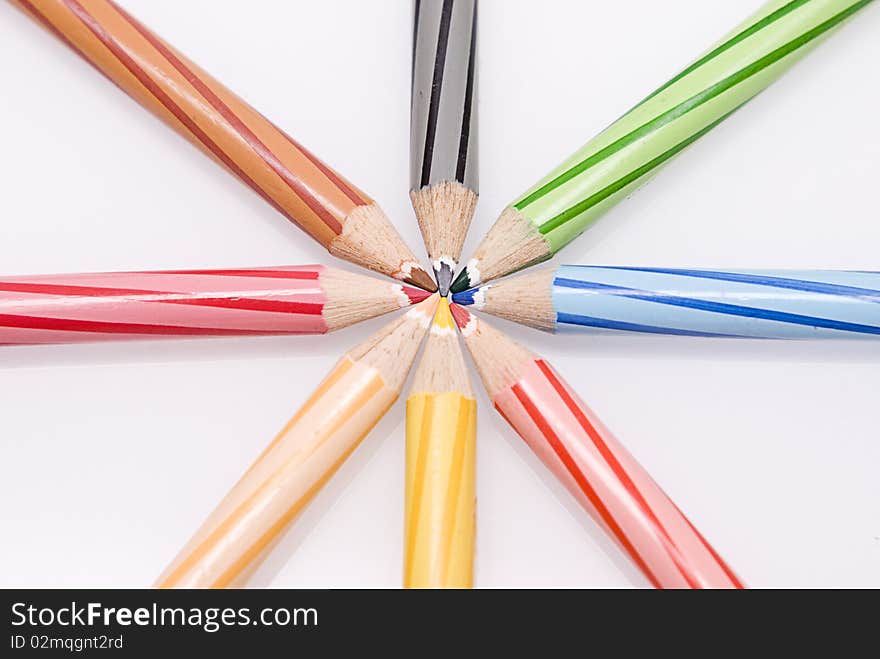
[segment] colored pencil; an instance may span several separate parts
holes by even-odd
[[[424,300],[430,294],[420,289],[320,265],[210,270],[188,270],[0,277],[0,345],[56,343],[191,336],[226,336],[272,334],[323,334]]]
[[[423,268],[375,202],[245,102],[110,0],[14,0],[17,4],[132,97],[228,169],[288,219],[338,257],[429,290],[437,290],[432,278]]]
[[[743,588],[741,582],[715,551],[635,459],[616,439],[549,364],[457,305],[452,305],[452,312],[483,381],[497,410],[592,517],[621,547],[656,588]]]
[[[404,586],[408,588],[472,588],[473,582],[475,515],[476,402],[467,373],[455,326],[446,298],[442,297],[420,363],[416,370],[406,405],[406,490]]]
[[[165,588],[190,587],[220,588],[239,584],[256,566],[286,529],[386,412],[398,396],[435,310],[438,296],[434,294],[345,355],[286,426],[255,461],[160,577],[157,586]]]
[[[512,277],[453,295],[455,302],[548,332],[571,328],[582,330],[613,330],[687,336],[789,339],[880,338],[880,272],[819,270],[714,270],[564,265]]]
[[[410,196],[442,296],[447,294],[478,199],[476,73],[477,0],[414,0],[414,21],[411,105],[411,141]]]
[[[834,29],[871,0],[772,0],[688,67],[635,106],[513,202],[501,214],[451,288],[455,293],[548,259],[583,232],[604,213],[647,181],[661,166],[764,89]]]

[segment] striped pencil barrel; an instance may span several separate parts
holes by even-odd
[[[270,551],[280,537],[391,406],[399,394],[436,307],[436,296],[432,296],[346,354],[289,422],[244,474],[159,578],[157,585],[163,588],[200,587],[220,588],[241,585]]]
[[[110,0],[12,0],[137,101],[225,167],[282,214],[336,256],[430,290],[437,290],[430,275],[426,273],[374,201],[249,105]]]
[[[452,312],[497,410],[592,517],[618,543],[653,586],[660,588],[743,588],[741,581],[631,454],[627,451],[550,365],[467,312],[464,308],[453,305]]]
[[[547,259],[576,238],[603,214],[645,182],[664,164],[772,83],[832,30],[872,0],[772,0],[675,77],[653,92],[524,193],[505,209],[451,288],[455,293]]]
[[[318,265],[212,270],[191,270],[0,277],[0,344],[34,344],[193,336],[240,336],[270,334],[322,334],[423,300],[428,294],[420,289]]]
[[[550,332],[566,329],[611,330],[689,336],[790,339],[880,338],[880,272],[829,270],[724,270],[564,265],[521,275],[454,295],[454,301]]]
[[[414,0],[414,19],[411,106],[411,124],[410,195],[441,294],[445,296],[451,282],[474,211],[478,196],[476,72],[477,0]]]
[[[404,566],[404,586],[408,588],[472,588],[475,536],[476,402],[468,377],[456,330],[447,302],[444,298],[440,301],[421,361],[416,371],[406,405],[406,492]]]

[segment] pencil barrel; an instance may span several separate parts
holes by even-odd
[[[243,574],[249,573],[384,414],[396,398],[396,390],[389,389],[376,369],[365,366],[346,357],[332,371],[288,424],[242,477],[160,578],[157,585],[164,588],[194,587],[221,588],[237,584]]]
[[[415,394],[407,400],[406,423],[406,504],[404,586],[408,588],[471,588],[473,584],[473,565],[475,534],[475,473],[476,401],[457,392],[438,394]]]
[[[415,2],[412,85],[411,98],[411,143],[410,191],[417,191],[424,187],[447,181],[457,181],[475,193],[478,192],[476,74],[476,34],[477,0],[420,0]]]
[[[513,203],[513,207],[529,220],[554,253],[576,237],[605,212],[648,180],[664,164],[772,83],[832,30],[871,0],[772,0],[691,65],[634,107],[560,165]]]
[[[369,198],[254,109],[110,0],[13,0],[22,8],[124,91],[210,156],[222,164],[286,217],[326,247],[342,232],[344,221],[356,207],[373,204]]]
[[[34,344],[193,336],[226,336],[272,334],[320,334],[329,331],[322,313],[327,299],[319,281],[323,266],[280,266],[271,268],[79,274],[0,278],[0,344]]]
[[[742,588],[737,577],[642,467],[614,437],[550,366],[539,359],[528,365],[517,382],[493,396],[496,407],[542,461],[566,487],[581,505],[623,549],[656,588]]]
[[[880,272],[806,270],[715,270],[580,266],[568,265],[557,268],[552,286],[552,299],[557,329],[596,330],[617,330],[672,335],[749,338],[798,339],[880,338]]]

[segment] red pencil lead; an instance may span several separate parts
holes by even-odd
[[[432,293],[422,289],[408,286],[401,286],[404,293],[409,299],[411,304],[416,304],[428,298]]]
[[[465,309],[459,305],[451,302],[449,306],[453,317],[460,330],[464,329],[471,320],[471,314]]]

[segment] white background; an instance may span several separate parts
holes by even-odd
[[[387,321],[380,319],[329,336],[168,341],[1,349],[0,359],[0,586],[147,586],[342,353]],[[793,343],[634,336],[550,336],[506,324],[504,329],[552,361],[744,579],[752,586],[880,586],[880,399],[880,342]],[[245,187],[146,112],[8,3],[0,3],[0,275],[332,262],[330,257]],[[564,262],[672,266],[880,268],[878,107],[880,103],[880,4],[875,2],[752,103],[707,135],[563,253]],[[120,3],[375,197],[418,253],[422,247],[407,195],[411,3],[405,0],[265,1],[175,0],[124,0]],[[469,254],[506,203],[757,8],[760,0],[587,2],[483,0],[480,19],[480,120],[481,200],[465,252]],[[477,586],[646,586],[645,581],[555,483],[480,394]],[[402,560],[404,408],[399,401],[312,505],[253,580],[256,586],[399,586]]]

